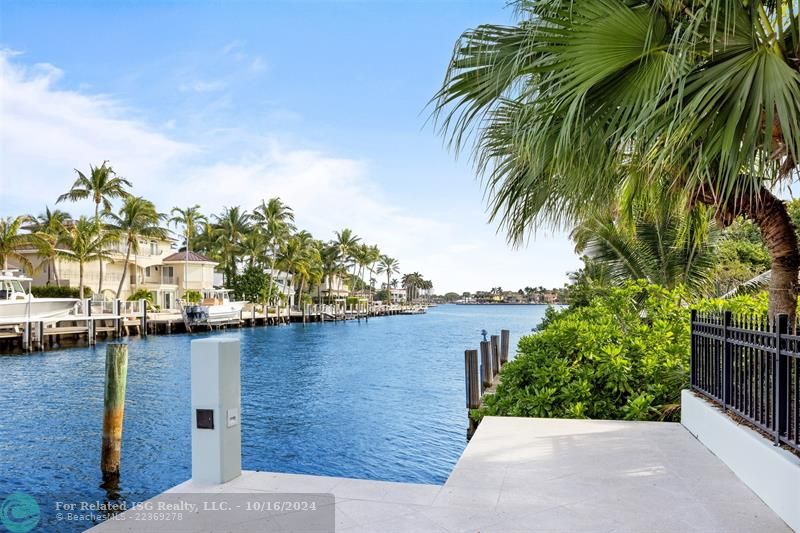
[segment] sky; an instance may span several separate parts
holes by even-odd
[[[297,225],[325,241],[345,226],[399,261],[402,272],[416,271],[433,281],[435,293],[473,291],[499,286],[509,291],[530,286],[560,287],[580,264],[566,233],[540,229],[525,248],[513,250],[495,225],[488,223],[483,188],[467,157],[451,153],[430,122],[428,102],[440,85],[456,39],[465,30],[482,23],[512,23],[515,15],[504,0],[362,1],[136,1],[0,1],[0,217],[41,212],[72,184],[75,168],[85,171],[107,159],[118,174],[133,182],[133,193],[153,200],[161,211],[196,204],[209,214],[237,204],[251,210],[263,199],[279,196],[295,210]],[[73,215],[92,213],[89,201],[63,205]]]

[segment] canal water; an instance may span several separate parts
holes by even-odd
[[[482,329],[497,335],[502,328],[510,329],[512,355],[518,339],[540,323],[545,306],[471,306],[441,305],[421,315],[374,318],[368,321],[234,329],[211,335],[235,336],[241,340],[243,469],[407,482],[439,484],[444,483],[466,444],[466,422],[463,350],[478,347]],[[0,499],[13,492],[25,492],[38,501],[50,530],[82,531],[92,522],[57,522],[50,509],[53,501],[104,501],[108,495],[100,486],[99,460],[101,436],[105,344],[100,343],[94,348],[75,348],[25,355],[0,356]],[[190,341],[210,334],[179,335],[129,339],[129,360],[119,493],[128,503],[141,501],[190,478]]]

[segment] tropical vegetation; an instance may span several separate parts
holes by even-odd
[[[441,88],[432,99],[434,123],[456,153],[469,151],[485,187],[491,220],[502,228],[511,244],[519,247],[540,228],[570,231],[584,266],[570,275],[568,311],[549,312],[539,332],[520,341],[518,358],[505,369],[498,391],[478,414],[656,419],[673,418],[679,390],[687,381],[689,307],[774,316],[781,313],[796,316],[800,256],[796,227],[798,204],[782,200],[777,192],[796,182],[800,141],[800,19],[793,4],[760,1],[652,2],[646,0],[520,0],[515,3],[517,22],[511,25],[486,24],[464,32],[457,42]]]
[[[758,226],[770,257],[769,312],[795,314],[800,257],[797,238],[785,203],[773,193],[774,187],[794,182],[800,146],[800,72],[800,22],[792,4],[759,1],[653,2],[642,0],[524,0],[516,3],[519,20],[514,26],[483,25],[465,32],[458,40],[442,88],[434,98],[435,119],[456,150],[474,147],[478,171],[485,176],[491,217],[505,229],[512,243],[519,244],[538,226],[571,227],[619,203],[620,198],[645,193],[679,197],[687,214],[704,205],[721,226],[728,225],[741,216]]]
[[[296,228],[294,210],[279,198],[264,199],[251,211],[239,206],[226,206],[218,213],[204,214],[198,204],[172,208],[168,215],[159,211],[152,201],[133,194],[131,180],[118,176],[107,160],[98,166],[90,165],[88,174],[76,170],[77,178],[67,192],[58,197],[57,202],[90,200],[95,216],[73,219],[67,212],[47,207],[38,217],[24,216],[0,219],[0,263],[7,269],[10,262],[31,273],[35,269],[29,258],[32,250],[41,258],[37,268],[47,270],[46,284],[59,283],[58,260],[64,260],[79,263],[80,293],[85,295],[85,266],[98,261],[100,268],[99,282],[94,291],[102,295],[103,265],[114,260],[123,261],[123,269],[116,290],[117,298],[121,295],[131,259],[140,253],[140,241],[170,239],[174,228],[181,251],[200,253],[219,263],[225,285],[233,289],[236,297],[268,305],[285,304],[289,294],[293,294],[297,303],[330,302],[351,292],[371,302],[379,291],[397,287],[400,271],[400,261],[383,253],[377,245],[366,243],[349,228],[335,231],[331,240],[317,239],[307,231]],[[430,296],[432,283],[417,272],[401,277],[410,300]]]

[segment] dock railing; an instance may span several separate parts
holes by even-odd
[[[737,415],[773,438],[776,444],[784,444],[800,452],[800,329],[797,322],[790,323],[787,315],[778,315],[773,321],[763,317],[738,317],[729,312],[703,313],[691,310],[691,388],[718,404],[724,410]]]

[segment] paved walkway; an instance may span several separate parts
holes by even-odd
[[[498,532],[563,531],[673,532],[694,531],[711,533],[791,531],[749,488],[679,424],[606,421],[507,418],[485,418],[444,486],[380,482],[329,477],[250,472],[224,485],[206,486],[185,482],[167,492],[273,493],[278,492],[332,492],[335,496],[335,519],[337,532]],[[97,526],[96,531],[282,531],[281,521],[202,511],[191,523],[138,523],[113,520]]]

